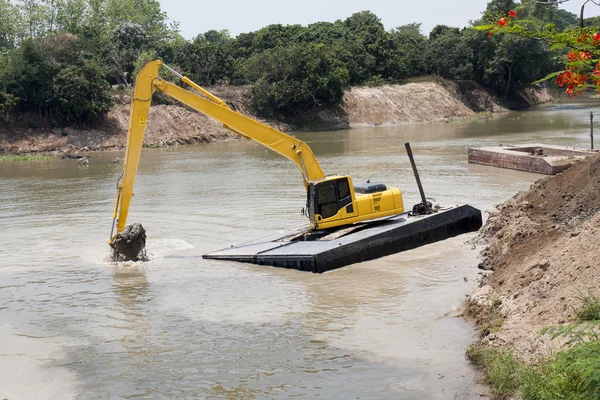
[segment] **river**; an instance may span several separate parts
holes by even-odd
[[[141,222],[147,230],[151,262],[111,264],[106,261],[116,183],[121,171],[122,152],[92,153],[88,167],[71,160],[0,162],[0,399],[54,399],[305,398],[476,399],[482,390],[463,352],[475,339],[473,327],[459,316],[464,299],[478,285],[477,251],[467,242],[474,234],[464,235],[418,249],[339,269],[322,275],[229,262],[202,260],[201,254],[307,223],[299,213],[305,202],[300,173],[292,163],[254,143],[242,140],[193,146],[144,150],[128,222]],[[589,103],[550,106],[467,121],[297,134],[310,144],[326,173],[350,174],[355,182],[378,181],[402,188],[407,207],[420,200],[403,144],[410,141],[427,195],[442,205],[467,203],[486,211],[533,183],[540,175],[467,164],[467,148],[474,146],[539,142],[589,147]]]

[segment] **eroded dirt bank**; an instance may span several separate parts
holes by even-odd
[[[303,121],[298,125],[311,129],[342,129],[354,127],[442,121],[457,118],[471,117],[482,111],[499,112],[506,111],[485,89],[473,82],[454,82],[441,81],[413,83],[402,85],[387,85],[376,87],[358,87],[347,90],[341,106],[321,111],[314,115],[302,117]],[[84,130],[49,128],[40,127],[34,116],[20,121],[11,121],[0,124],[0,152],[11,154],[37,152],[52,152],[67,154],[89,150],[116,149],[125,148],[130,108],[130,97],[121,96],[103,123],[95,129]],[[154,105],[151,109],[144,141],[145,147],[162,147],[174,145],[227,140],[238,137],[210,118],[175,104]],[[254,118],[249,108],[250,96],[248,86],[222,86],[210,88],[212,92],[235,105],[237,110]],[[532,94],[526,102],[530,104],[548,101],[547,96],[542,92]],[[274,120],[262,121],[286,132],[293,130],[291,126]]]
[[[344,98],[344,107],[350,127],[381,125],[389,125],[405,123],[437,122],[457,118],[473,117],[478,111],[493,110],[497,112],[507,110],[494,102],[493,98],[480,88],[478,94],[482,99],[481,107],[477,109],[470,108],[465,98],[460,97],[461,93],[458,89],[453,91],[448,89],[436,82],[425,82],[421,83],[411,83],[404,85],[386,85],[378,87],[361,87],[353,88],[347,91]]]
[[[130,96],[122,95],[117,98],[115,106],[110,110],[105,120],[97,128],[87,130],[83,129],[61,128],[47,129],[35,127],[35,121],[28,120],[0,125],[0,151],[11,154],[37,152],[56,152],[60,154],[69,154],[89,150],[121,149],[125,147],[130,113]],[[188,144],[219,141],[237,138],[237,136],[209,117],[175,104],[158,104],[151,107],[143,144],[146,147],[164,147],[179,144]],[[239,87],[231,90],[213,91],[234,102],[241,112],[248,113],[245,107],[247,88]]]
[[[528,191],[521,192],[498,207],[498,211],[492,214],[480,233],[479,242],[485,246],[481,268],[494,271],[483,279],[480,286],[468,301],[467,311],[480,326],[484,344],[514,350],[516,356],[524,361],[533,361],[549,354],[560,347],[561,341],[541,334],[541,329],[573,322],[577,311],[581,308],[583,295],[591,294],[600,297],[600,257],[598,247],[600,234],[600,154],[576,164],[560,175],[542,179],[531,186]]]

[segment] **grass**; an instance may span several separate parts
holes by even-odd
[[[476,305],[466,302],[463,312],[463,315],[475,316],[475,321],[479,329],[479,334],[481,338],[484,338],[490,334],[495,333],[499,331],[504,321],[504,318],[501,311],[502,300],[498,297],[494,297],[489,305],[486,306]]]
[[[520,365],[510,352],[492,348],[483,344],[478,343],[470,346],[466,351],[467,356],[474,364],[485,372],[487,379],[487,383],[492,387],[492,399],[504,399],[513,396],[518,390],[521,384],[520,369]]]
[[[504,318],[500,310],[502,302],[499,298],[494,298],[490,307],[488,311],[489,315],[487,321],[480,325],[480,332],[484,337],[490,334],[495,333],[499,331],[504,321]]]
[[[0,162],[5,161],[15,161],[20,162],[27,161],[31,161],[50,160],[60,158],[52,155],[40,154],[20,154],[18,155],[0,155]]]
[[[577,313],[577,317],[582,321],[600,321],[600,299],[588,290],[587,289],[587,293],[581,293],[579,297],[583,304],[581,308]]]
[[[527,365],[517,360],[512,352],[495,348],[479,343],[471,345],[467,350],[467,357],[477,366],[482,369],[492,390],[492,399],[552,400],[557,399],[582,400],[600,399],[600,338],[596,332],[600,321],[600,299],[588,292],[583,298],[582,308],[577,313],[578,321],[574,324],[551,328],[544,331],[552,333],[553,338],[559,337],[568,338],[567,348],[534,365]]]
[[[468,358],[485,372],[488,383],[492,389],[492,399],[504,399],[513,398],[527,400],[553,400],[558,399],[587,400],[600,399],[600,341],[596,340],[592,342],[582,343],[571,348],[560,352],[536,365],[527,365],[518,361],[511,352],[497,349],[481,344],[475,344],[470,346],[467,351]]]

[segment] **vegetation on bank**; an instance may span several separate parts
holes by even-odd
[[[38,161],[56,159],[60,157],[51,155],[43,154],[19,154],[17,155],[0,155],[0,162],[7,161],[15,161],[19,162],[28,161]]]
[[[492,399],[520,398],[526,400],[545,400],[564,399],[583,400],[600,399],[600,337],[597,331],[600,324],[600,299],[589,293],[581,297],[583,304],[577,315],[577,322],[547,329],[540,333],[549,333],[554,340],[565,339],[564,349],[550,357],[533,365],[528,365],[517,360],[512,352],[496,348],[489,345],[478,343],[471,345],[467,351],[468,358],[477,366],[483,370],[492,389]]]
[[[111,87],[131,85],[137,72],[147,59],[160,58],[204,86],[222,83],[251,85],[252,105],[259,115],[274,118],[290,118],[341,102],[345,87],[356,85],[375,85],[405,81],[410,78],[434,74],[450,79],[471,79],[505,96],[558,68],[556,54],[538,40],[501,34],[488,38],[486,32],[438,25],[427,37],[422,34],[418,22],[386,31],[380,19],[369,11],[360,12],[342,20],[307,25],[273,25],[232,38],[227,30],[202,32],[189,41],[179,35],[177,24],[170,21],[157,0],[0,0],[0,114],[7,118],[16,113],[29,112],[56,126],[92,124],[103,117],[113,102]],[[558,9],[556,4],[542,5],[532,0],[523,0],[519,5],[510,0],[492,0],[483,11],[480,23],[488,16],[516,9],[522,17],[553,24],[561,29],[577,25],[577,16]]]

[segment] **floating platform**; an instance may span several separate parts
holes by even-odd
[[[464,205],[445,209],[441,209],[432,214],[420,216],[411,216],[407,213],[381,220],[334,229],[318,231],[312,231],[307,228],[300,229],[220,250],[203,256],[206,259],[229,260],[318,273],[322,273],[356,263],[374,259],[411,249],[469,232],[478,230],[482,225],[481,211],[469,205]]]
[[[538,144],[526,144],[528,145],[510,146],[497,146],[491,147],[469,148],[468,153],[468,162],[473,163],[530,172],[549,175],[555,175],[567,169],[576,161],[597,153],[593,151],[562,146],[557,146]]]

